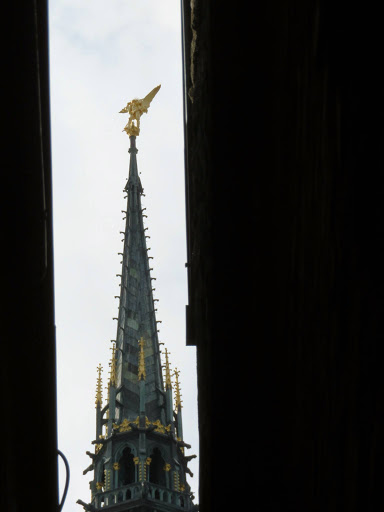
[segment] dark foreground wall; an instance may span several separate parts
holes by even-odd
[[[186,159],[189,292],[187,343],[197,344],[200,442],[200,512],[221,510],[336,511],[379,510],[383,508],[384,448],[383,270],[384,219],[383,152],[384,83],[380,64],[384,48],[379,10],[338,2],[278,1],[253,3],[253,10],[198,0],[184,3],[186,119]]]
[[[0,510],[6,512],[28,512],[33,509],[56,511],[58,502],[57,477],[56,397],[54,311],[51,177],[47,6],[45,1],[29,1],[22,4],[18,2],[2,3],[1,56],[1,183],[0,187],[1,249],[1,318],[0,327],[1,350],[0,379],[1,387]]]

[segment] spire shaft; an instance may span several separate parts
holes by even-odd
[[[120,390],[116,398],[122,406],[116,411],[117,417],[135,419],[139,414],[140,393],[139,368],[138,364],[139,348],[137,341],[143,338],[146,344],[145,358],[146,384],[146,413],[151,420],[164,419],[164,412],[162,412],[160,394],[164,388],[162,378],[157,325],[148,253],[146,238],[141,200],[143,189],[139,175],[137,164],[137,158],[136,137],[132,135],[130,139],[130,156],[129,175],[125,188],[127,199],[122,266],[120,277],[119,315],[117,324],[116,345],[116,387]]]

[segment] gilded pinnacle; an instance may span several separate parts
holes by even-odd
[[[165,379],[166,389],[172,389],[171,377],[170,372],[170,368],[169,364],[168,355],[169,354],[166,348],[165,349],[165,370],[166,374],[165,375]]]
[[[141,338],[138,342],[138,343],[140,347],[139,361],[138,370],[138,379],[141,380],[145,380],[146,377],[145,366],[144,347],[145,341],[142,336]]]
[[[176,367],[174,371],[175,379],[175,409],[181,408],[182,407],[181,402],[182,404],[181,398],[179,381],[178,379],[180,372],[179,372]]]
[[[111,349],[112,351],[112,356],[110,364],[111,369],[110,376],[110,385],[115,386],[116,386],[116,346],[114,342],[113,345]]]
[[[107,391],[107,399],[109,403],[110,389],[110,381],[109,379],[107,386],[105,388]]]
[[[101,372],[103,368],[102,367],[100,363],[99,366],[97,368],[98,374],[96,392],[96,402],[95,400],[96,407],[101,407],[102,405],[102,383]]]
[[[143,113],[147,113],[151,102],[154,97],[160,89],[161,85],[156,86],[145,98],[141,99],[136,98],[129,102],[127,104],[119,113],[129,113],[129,119],[127,124],[123,130],[130,136],[138,136],[140,133],[140,118]]]

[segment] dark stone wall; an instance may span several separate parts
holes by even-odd
[[[382,488],[384,439],[383,435],[384,365],[382,345],[384,211],[382,202],[384,85],[379,66],[384,47],[377,11],[340,2],[257,2],[251,15],[245,10],[215,2],[194,1],[184,23],[185,59],[187,99],[186,148],[189,280],[189,306],[187,310],[187,342],[197,345],[200,443],[200,511],[240,509],[299,511],[376,510],[373,503],[384,505]]]
[[[15,512],[37,508],[41,510],[57,510],[58,497],[56,419],[56,378],[53,273],[52,200],[51,175],[47,1],[25,3],[5,2],[2,6],[2,61],[1,68],[2,112],[0,214],[2,222],[1,236],[1,363],[2,416],[0,465],[1,469],[0,510]]]

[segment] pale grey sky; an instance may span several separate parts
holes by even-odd
[[[55,310],[57,330],[58,445],[69,460],[71,478],[64,512],[79,512],[83,509],[75,503],[78,498],[89,503],[91,473],[81,474],[91,461],[85,452],[94,448],[90,443],[95,437],[95,412],[96,366],[100,363],[107,370],[112,340],[116,334],[117,299],[113,297],[119,294],[120,253],[123,247],[121,232],[125,229],[121,211],[126,209],[123,191],[129,169],[128,136],[122,131],[129,116],[118,113],[132,98],[144,96],[160,83],[161,87],[148,112],[141,119],[141,132],[137,140],[139,169],[144,190],[143,205],[146,209],[150,251],[156,290],[153,295],[159,299],[157,319],[161,320],[159,337],[171,353],[170,360],[173,368],[179,367],[183,406],[183,427],[185,441],[193,446],[186,454],[198,454],[196,367],[195,347],[185,347],[185,308],[187,297],[183,139],[180,0],[109,0],[51,0],[49,4],[50,42],[52,147],[54,214]],[[198,503],[198,458],[188,464],[195,476],[189,481]],[[105,372],[102,386],[106,386],[107,376]],[[64,473],[61,461],[60,474]]]

